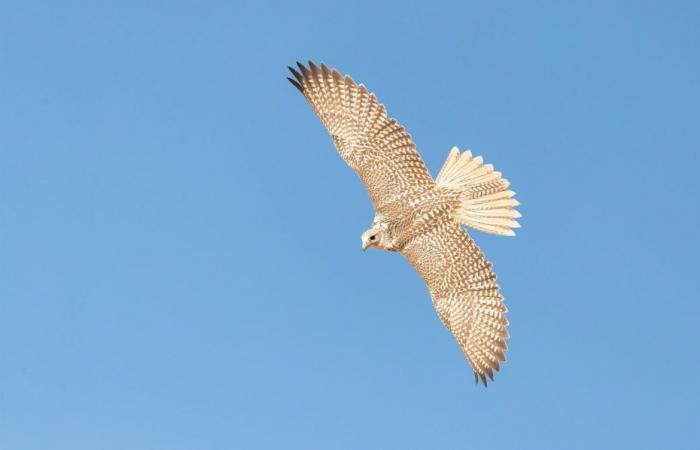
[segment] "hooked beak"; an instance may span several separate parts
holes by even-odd
[[[365,251],[366,251],[369,246],[370,246],[370,242],[368,241],[363,241],[362,246],[362,250]]]

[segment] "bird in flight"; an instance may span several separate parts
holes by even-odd
[[[297,62],[298,70],[288,67],[295,78],[287,78],[304,96],[330,134],[339,154],[358,175],[366,188],[376,213],[370,228],[361,235],[363,250],[373,248],[400,253],[405,256],[426,283],[439,318],[453,334],[474,372],[476,383],[481,380],[485,387],[505,359],[508,321],[505,316],[507,312],[492,267],[462,225],[491,234],[513,236],[519,214],[514,208],[519,204],[509,186],[509,182],[490,164],[484,164],[482,157],[474,157],[470,151],[461,152],[457,147],[452,148],[438,176],[433,180],[420,156],[410,135],[396,120],[388,117],[386,109],[363,84],[357,84],[348,76],[326,66],[309,62],[307,67]]]

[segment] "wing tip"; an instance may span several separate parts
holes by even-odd
[[[495,367],[489,368],[483,372],[475,370],[473,372],[475,380],[475,385],[479,385],[480,380],[482,385],[486,388],[488,387],[489,378],[491,382],[495,382],[494,374],[494,370],[499,373],[500,369],[500,364],[497,363]]]
[[[314,76],[316,76],[318,75],[320,71],[317,65],[311,60],[310,59],[307,63],[310,69]]]
[[[310,73],[309,69],[300,62],[298,60],[296,63],[299,69],[305,77],[308,77]]]
[[[287,66],[288,69],[293,75],[300,84],[303,83],[304,78],[305,77],[292,67],[291,66]]]
[[[287,80],[295,87],[301,92],[303,93],[303,87],[295,80],[289,77],[287,77]]]
[[[292,80],[288,78],[295,86],[303,92],[303,88],[306,82],[312,81],[311,79],[320,77],[325,78],[342,76],[334,69],[329,69],[325,63],[320,63],[320,66],[310,59],[305,66],[300,60],[295,62],[297,69],[290,66],[287,66],[289,70],[294,76],[296,79],[296,83]]]

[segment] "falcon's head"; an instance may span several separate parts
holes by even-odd
[[[364,232],[361,237],[362,241],[362,248],[365,252],[368,248],[373,247],[386,250],[389,250],[389,243],[386,236],[385,229],[386,227],[378,223],[374,223],[371,228]]]

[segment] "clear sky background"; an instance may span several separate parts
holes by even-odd
[[[700,359],[698,274],[700,103],[700,5],[696,2],[278,2],[4,2],[0,4],[0,449],[382,449],[386,448],[523,449],[700,449]],[[456,343],[437,318],[423,283],[401,255],[360,251],[360,235],[374,215],[362,184],[340,158],[303,97],[285,80],[287,64],[306,59],[326,62],[367,85],[412,134],[432,174],[436,174],[453,145],[471,149],[503,172],[519,195],[523,227],[515,239],[471,233],[495,267],[510,311],[511,337],[507,363],[489,388],[477,387]]]

